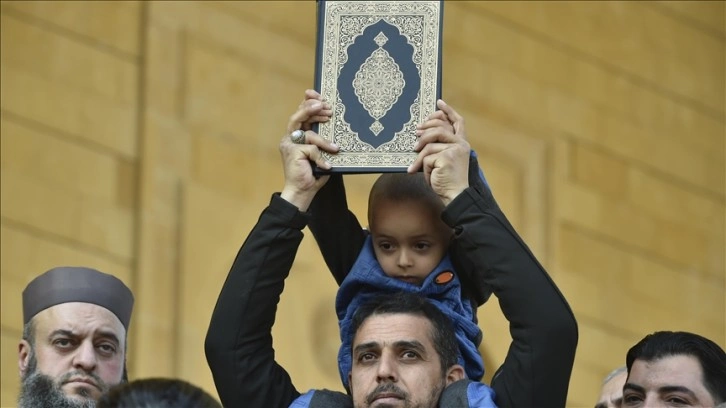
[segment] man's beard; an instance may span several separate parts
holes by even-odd
[[[389,382],[383,383],[377,386],[372,392],[367,395],[364,407],[370,407],[376,395],[383,393],[387,393],[396,394],[403,402],[403,408],[433,408],[438,407],[438,401],[446,384],[443,378],[441,383],[433,387],[427,400],[414,402],[411,399],[409,394],[402,390],[393,383]],[[379,408],[391,408],[390,404],[378,405]],[[362,405],[356,405],[356,407],[360,407]]]
[[[20,408],[96,408],[96,400],[92,398],[87,390],[83,389],[77,394],[84,399],[72,398],[68,397],[59,386],[64,382],[76,376],[91,377],[102,391],[102,393],[108,390],[108,385],[99,378],[96,374],[83,371],[74,371],[63,375],[57,383],[49,376],[40,373],[37,369],[37,362],[34,355],[31,355],[28,365],[28,369],[22,379],[21,387],[18,402]]]

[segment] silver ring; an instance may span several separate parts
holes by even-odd
[[[294,131],[290,134],[290,138],[293,143],[298,144],[304,144],[306,143],[305,138],[305,132],[299,129]]]

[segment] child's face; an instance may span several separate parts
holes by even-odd
[[[379,201],[374,209],[370,227],[375,255],[385,274],[391,277],[415,284],[420,285],[439,263],[447,251],[452,231],[440,220],[440,215],[422,203],[410,200],[401,202],[383,199]]]

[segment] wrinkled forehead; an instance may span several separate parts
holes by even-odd
[[[36,336],[47,336],[59,331],[69,332],[82,337],[105,335],[114,335],[122,345],[126,337],[126,331],[123,325],[116,315],[104,307],[90,303],[78,302],[69,302],[56,305],[46,309],[35,315],[32,320]]]
[[[365,319],[359,328],[353,340],[353,348],[359,344],[372,343],[376,343],[380,345],[394,344],[398,342],[408,342],[415,341],[428,348],[433,348],[432,333],[432,326],[429,320],[422,316],[403,313],[386,313],[384,314],[374,314]]]

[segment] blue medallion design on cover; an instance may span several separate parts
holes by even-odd
[[[395,136],[411,118],[410,108],[418,96],[420,85],[420,75],[414,59],[414,49],[396,27],[382,20],[367,27],[348,48],[346,54],[347,60],[341,69],[337,84],[341,101],[346,107],[344,118],[361,141],[376,148],[392,140]]]

